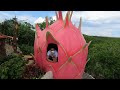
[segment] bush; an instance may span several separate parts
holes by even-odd
[[[39,79],[45,74],[39,67],[35,65],[36,66],[30,65],[32,66],[27,66],[25,69],[23,76],[23,79]]]
[[[86,66],[86,70],[85,71],[87,72],[97,79],[120,79],[120,71],[119,73],[120,69],[120,39],[116,38],[99,37],[94,37],[86,36],[85,37],[88,43],[88,40],[89,42],[91,38],[92,42],[90,46],[89,47],[89,51],[88,58],[90,58],[90,60],[87,64]]]
[[[10,59],[6,61],[0,65],[0,79],[21,79],[25,68],[25,64],[27,62],[23,60],[22,57],[16,56],[13,57],[15,58],[11,58],[13,56],[11,56],[10,55]]]
[[[11,59],[16,57],[17,56],[13,54],[11,55],[10,55],[1,60],[0,61],[0,65],[5,62]]]
[[[27,54],[34,53],[34,49],[33,46],[29,46],[24,44],[20,45],[19,46],[19,47],[23,54]]]

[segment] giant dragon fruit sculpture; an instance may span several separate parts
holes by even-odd
[[[40,67],[46,71],[44,72],[51,71],[52,71],[54,79],[81,79],[84,72],[85,67],[87,62],[88,48],[88,47],[90,43],[91,42],[87,43],[86,42],[81,32],[81,27],[77,28],[72,24],[71,20],[72,12],[68,11],[66,15],[65,20],[63,20],[62,13],[60,10],[58,13],[56,11],[56,16],[57,20],[51,25],[49,27],[48,23],[48,19],[46,16],[46,27],[42,32],[40,28],[37,23],[36,26],[36,32],[34,44],[34,51],[35,61],[38,65]],[[50,61],[47,60],[47,49],[49,44],[53,44],[57,45],[58,51],[58,62],[54,62]]]

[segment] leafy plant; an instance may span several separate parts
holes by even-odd
[[[37,66],[36,66],[30,65],[32,66],[27,66],[25,69],[23,76],[23,79],[40,79],[44,74],[43,70],[42,72],[41,69]]]
[[[119,79],[120,77],[120,71],[119,73],[120,69],[120,47],[119,49],[120,45],[120,39],[118,38],[113,38],[103,37],[99,37],[85,36],[85,38],[87,41],[92,40],[92,42],[90,46],[89,47],[89,51],[88,58],[90,58],[90,60],[87,64],[86,66],[86,70],[85,71],[87,72],[97,79]]]
[[[22,58],[22,57],[17,56],[15,57],[10,59],[6,61],[0,65],[0,79],[21,79],[22,77],[23,72],[24,72],[26,60],[25,62]]]
[[[23,54],[27,54],[34,53],[34,51],[33,46],[29,46],[24,44],[20,45],[19,46],[19,47]]]

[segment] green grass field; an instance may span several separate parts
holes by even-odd
[[[86,66],[86,68],[85,72],[87,72],[97,79],[120,79],[120,38],[116,38],[104,37],[88,36],[84,35],[85,38],[87,42],[91,41],[92,39],[92,42],[89,47],[89,51],[88,58],[89,60]]]

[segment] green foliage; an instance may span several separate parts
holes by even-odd
[[[2,62],[2,64],[0,66],[0,79],[39,79],[44,75],[44,71],[43,73],[39,67],[35,65],[28,66],[24,65],[28,62],[24,60],[23,61],[22,57],[15,55],[17,54],[12,54],[14,55],[9,56],[5,59],[4,60],[6,61]]]
[[[13,54],[11,55],[6,57],[2,60],[0,60],[0,64],[1,64],[15,57],[17,57]]]
[[[4,22],[0,23],[0,32],[6,35],[13,36],[13,32],[14,28],[12,27],[14,27],[13,20],[11,19],[9,20],[5,20]]]
[[[98,79],[120,79],[120,43],[120,39],[118,38],[99,37],[94,36],[90,36],[84,35],[85,38],[87,42],[92,41],[89,47],[88,59],[90,59],[86,66],[86,70],[85,71],[92,75],[94,77]],[[10,56],[1,61],[0,62],[0,79],[17,79],[22,78],[22,74],[25,68],[25,61],[23,61],[21,57],[18,57],[14,55],[12,56]],[[18,43],[20,48],[23,53],[24,54],[28,54],[33,53],[33,48],[35,35],[35,31],[32,29],[35,29],[34,26],[29,23],[25,22],[21,23],[19,23],[18,34]],[[14,27],[13,20],[14,19],[9,19],[11,20],[5,20],[4,22],[0,23],[0,32],[7,35],[12,36],[13,36]],[[26,70],[28,71],[30,70],[31,72],[29,72],[30,74],[29,78],[34,79],[38,79],[42,76],[38,76],[40,75],[40,72],[35,69],[34,70],[29,68],[29,69]],[[46,23],[44,22],[42,23],[39,24],[39,25],[42,30],[45,29],[46,25]],[[50,26],[54,21],[51,17],[49,21]],[[37,73],[35,75],[31,75],[31,74],[32,71]]]
[[[41,68],[35,67],[25,67],[25,61],[20,57],[15,56],[17,55],[11,55],[13,56],[6,57],[4,60],[0,61],[0,79],[20,79],[22,78],[26,79],[24,78],[33,79],[40,79],[43,74],[41,70],[39,69]],[[18,45],[20,49],[23,53],[24,54],[28,54],[33,53],[34,50],[33,49],[35,35],[34,26],[27,22],[22,22],[21,24],[19,21],[18,36]],[[9,19],[11,20],[5,20],[4,22],[0,23],[0,32],[6,35],[13,36],[14,30],[15,26],[14,28],[14,22],[13,24],[14,19]],[[43,30],[45,28],[46,24],[47,23],[43,22],[41,23],[40,24],[40,28]],[[51,25],[54,21],[51,17],[50,20],[49,24]]]
[[[19,37],[18,43],[20,44],[24,44],[33,45],[35,34],[35,30],[34,32],[35,27],[29,23],[27,22],[20,22],[22,23],[18,22],[19,23],[18,34],[18,39]],[[3,21],[5,22],[0,23],[0,32],[6,35],[13,36],[14,31],[15,27],[14,26],[14,21],[13,23],[14,19],[15,18],[8,20]],[[44,29],[46,25],[45,21],[39,24],[41,29],[43,30]],[[49,25],[53,24],[55,20],[52,20],[54,19],[50,17],[49,20],[49,22],[50,20]]]
[[[46,22],[44,20],[44,22],[39,24],[41,30],[44,30],[46,26]]]
[[[85,36],[85,38],[87,41],[87,42],[91,40],[92,40],[92,42],[90,46],[89,47],[89,53],[88,58],[90,58],[90,60],[87,64],[86,68],[86,72],[90,73],[92,75],[96,78],[101,79],[99,78],[104,79],[120,79],[120,71],[119,73],[120,69],[120,47],[119,49],[120,45],[120,40],[119,38],[115,38],[101,37],[97,37]]]
[[[34,43],[35,31],[33,30],[34,28],[34,26],[27,22],[21,22],[23,23],[17,22],[19,23],[18,34],[18,44],[26,44],[31,46],[32,45],[33,47]],[[13,36],[14,35],[14,31],[15,27],[13,20],[14,22],[14,17],[13,19],[7,20],[3,21],[5,22],[0,23],[0,32],[4,34],[9,36]]]
[[[30,46],[33,46],[34,45],[35,31],[30,29],[32,28],[30,26],[25,24],[21,24],[19,28],[18,36],[19,40],[18,38],[18,44],[22,45],[20,44],[26,44]]]
[[[42,71],[41,70],[38,66],[34,65],[36,66],[28,66],[26,67],[23,75],[23,79],[40,79],[45,73]]]
[[[39,25],[41,30],[44,30],[46,26],[46,22],[45,21],[41,23],[39,23]],[[50,25],[54,23],[56,21],[52,19],[54,18],[50,17],[49,20],[50,21],[49,24]]]
[[[25,44],[20,45],[19,47],[23,54],[27,54],[34,53],[34,49],[33,46],[29,46]]]
[[[3,63],[0,65],[0,79],[21,79],[25,68],[25,64],[26,62],[21,58],[23,57],[15,56],[11,56],[7,58],[10,60],[7,60]]]

